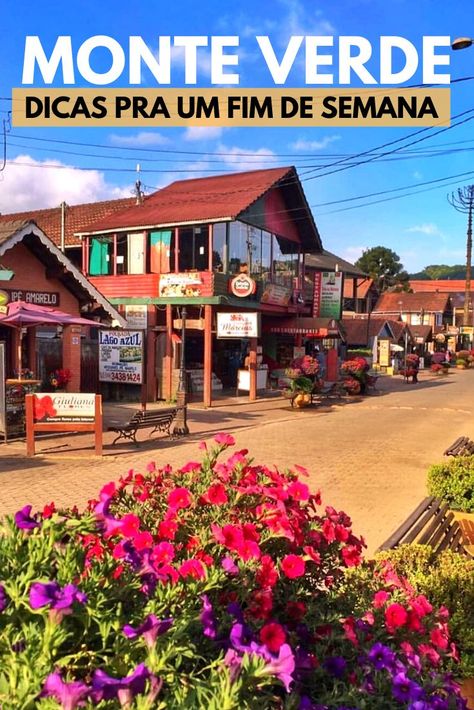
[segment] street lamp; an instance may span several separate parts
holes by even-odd
[[[177,394],[177,412],[173,434],[176,435],[185,435],[189,434],[189,429],[187,425],[187,388],[185,362],[185,334],[187,311],[183,306],[181,316],[182,323],[181,336],[181,352],[180,363],[179,380]]]
[[[470,47],[474,42],[474,38],[460,37],[455,39],[451,45],[452,50],[459,50],[464,49]]]

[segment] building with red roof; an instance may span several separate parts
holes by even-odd
[[[303,299],[304,255],[321,253],[323,244],[294,167],[282,167],[178,181],[146,197],[137,204],[117,210],[78,230],[76,236],[82,239],[82,269],[95,285],[125,315],[141,310],[146,321],[148,348],[148,399],[172,396],[175,391],[180,352],[180,330],[183,306],[187,312],[186,361],[195,394],[202,394],[205,404],[211,405],[213,389],[235,387],[238,366],[244,364],[248,350],[253,363],[264,354],[280,362],[292,355],[295,336],[267,332],[262,326],[263,320],[312,315],[310,305]],[[250,373],[250,396],[255,397],[258,380],[253,368]],[[252,337],[246,337],[240,329],[251,321],[256,325]]]

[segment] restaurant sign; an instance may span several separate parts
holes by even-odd
[[[147,326],[147,305],[125,305],[125,316],[127,323],[128,328],[133,329],[142,329],[146,330]]]
[[[119,330],[101,330],[99,334],[99,380],[103,382],[112,382],[138,384],[142,384],[143,378],[144,340],[143,331]]]
[[[343,279],[342,272],[332,272],[315,272],[314,279],[313,317],[331,318],[340,319],[342,311],[342,291]]]
[[[202,279],[199,273],[175,273],[171,274],[162,274],[159,278],[159,297],[196,297],[201,295],[203,286]]]
[[[255,293],[256,289],[256,283],[254,279],[249,276],[245,274],[239,274],[230,280],[229,285],[230,292],[237,297],[247,297]]]
[[[231,313],[217,313],[217,338],[255,338],[260,336],[260,320],[259,313],[255,312],[236,312]]]
[[[59,292],[46,292],[30,290],[22,290],[18,289],[14,290],[10,289],[0,289],[0,306],[4,306],[8,303],[16,301],[22,301],[31,304],[52,307],[56,307],[60,305],[60,296]]]
[[[93,423],[95,419],[95,394],[83,393],[36,393],[33,397],[34,420],[43,423]]]

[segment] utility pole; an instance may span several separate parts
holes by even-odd
[[[463,326],[473,325],[469,321],[469,311],[471,296],[471,269],[472,247],[472,225],[474,202],[474,185],[470,185],[459,189],[451,194],[448,198],[449,203],[458,211],[468,215],[467,228],[466,270],[465,287],[464,311],[463,318]]]

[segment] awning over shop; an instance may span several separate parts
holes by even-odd
[[[319,338],[338,338],[345,339],[345,333],[340,323],[334,319],[302,317],[303,318],[279,319],[274,319],[264,324],[263,331],[267,333],[277,333],[293,335],[294,334],[301,334],[306,337]]]

